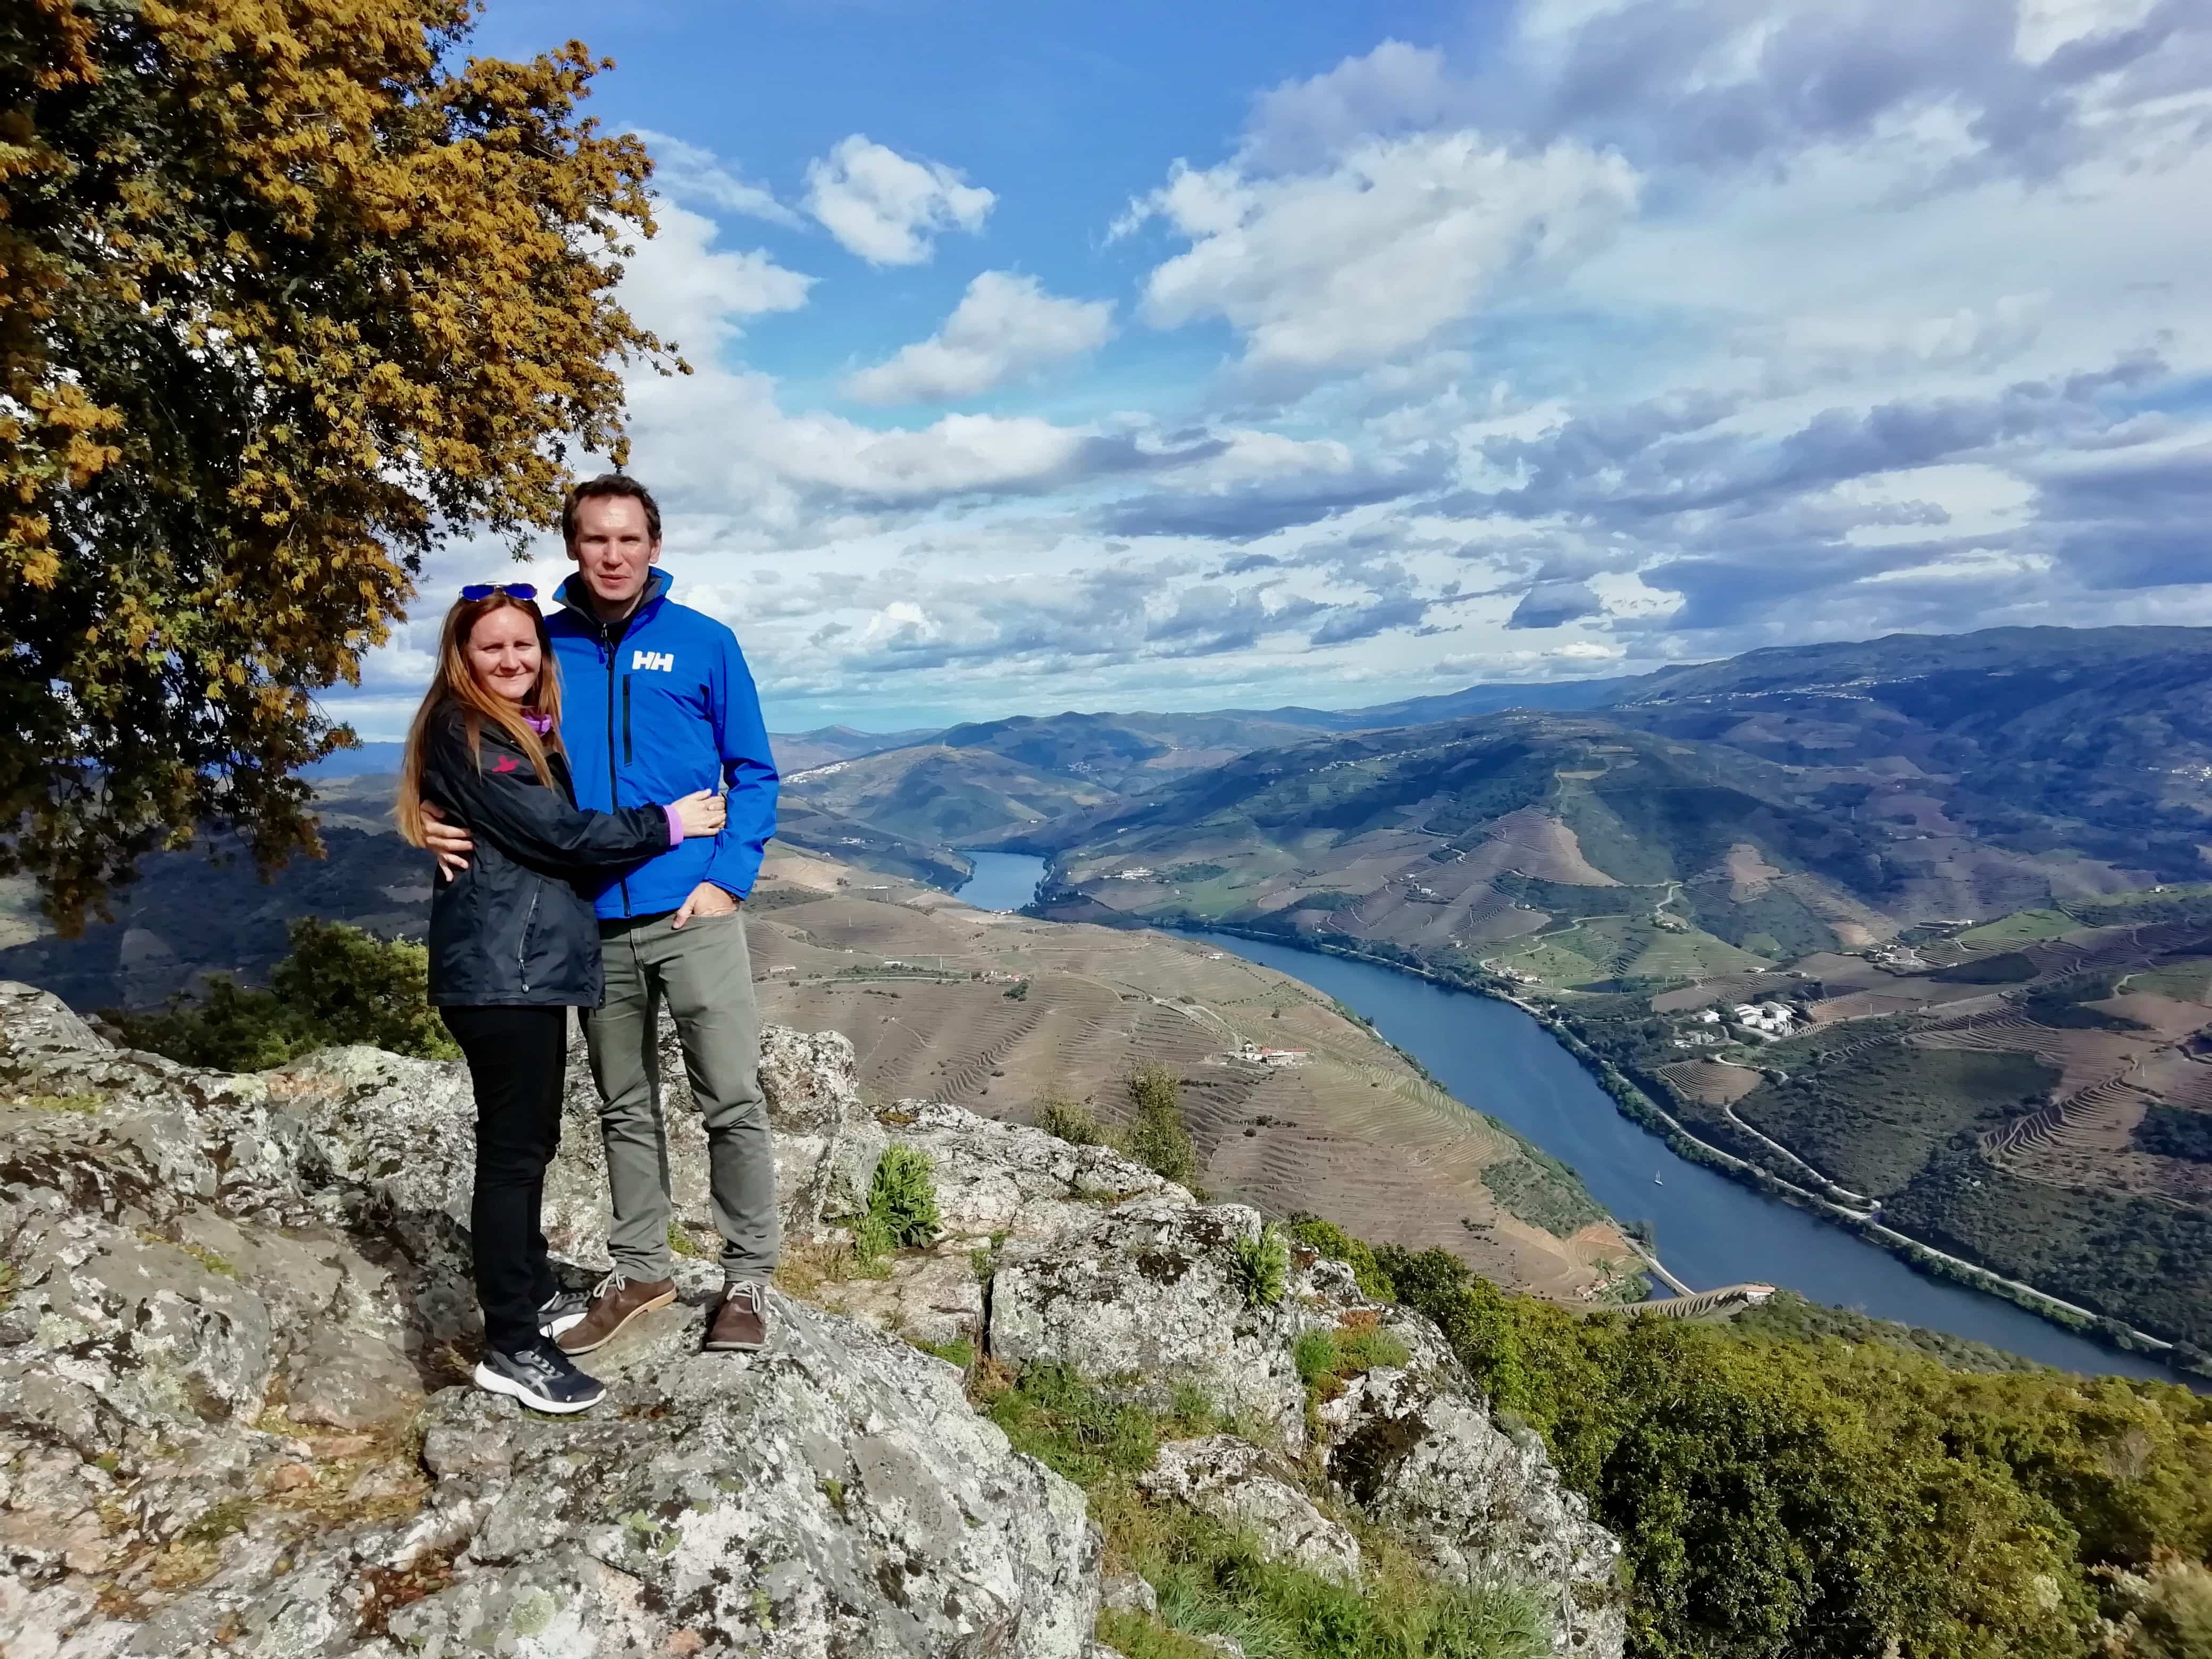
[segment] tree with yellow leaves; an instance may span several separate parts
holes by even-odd
[[[319,714],[313,692],[357,678],[362,657],[402,617],[422,559],[445,536],[483,526],[516,540],[554,519],[572,453],[623,453],[621,363],[668,360],[611,297],[628,234],[651,234],[643,147],[578,114],[599,63],[576,41],[526,64],[458,57],[474,17],[471,0],[12,0],[0,15],[0,871],[34,872],[51,915],[70,929],[151,848],[188,845],[203,824],[234,830],[265,867],[317,845],[300,767],[353,740]]]

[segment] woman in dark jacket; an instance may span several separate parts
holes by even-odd
[[[486,1356],[474,1373],[479,1385],[551,1413],[584,1410],[604,1395],[604,1387],[576,1369],[550,1339],[581,1312],[581,1299],[562,1291],[550,1269],[540,1219],[544,1173],[558,1146],[569,1007],[597,1007],[604,988],[593,895],[623,870],[689,836],[716,834],[724,821],[721,800],[704,790],[671,805],[596,812],[578,810],[558,738],[559,697],[555,663],[533,589],[520,585],[469,586],[444,621],[436,677],[415,720],[406,750],[398,814],[403,835],[422,846],[424,805],[472,832],[477,847],[467,869],[434,889],[429,936],[429,996],[468,1061],[477,1107],[475,1186],[471,1209],[474,1277],[486,1328]]]

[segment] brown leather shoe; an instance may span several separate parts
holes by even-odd
[[[593,1288],[583,1318],[554,1339],[562,1352],[571,1355],[589,1352],[608,1343],[638,1316],[673,1303],[677,1290],[672,1278],[647,1282],[629,1281],[617,1270],[605,1275]]]
[[[739,1280],[726,1285],[710,1321],[703,1346],[708,1352],[756,1352],[767,1346],[766,1298],[763,1288],[753,1281]]]

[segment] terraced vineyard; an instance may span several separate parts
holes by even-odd
[[[1561,1006],[1588,1041],[1638,1073],[1702,1139],[1797,1182],[1811,1170],[1882,1205],[1887,1218],[1919,1238],[2205,1352],[2212,1346],[2212,966],[2206,890],[2184,887],[2047,906],[1866,955],[1820,952],[1784,972],[1726,975],[1639,998],[1563,998]],[[1779,998],[1797,1010],[1799,1027],[1786,1042],[1723,1042],[1717,1055],[1682,1056],[1696,1010],[1754,997]]]

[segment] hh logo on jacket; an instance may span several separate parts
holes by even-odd
[[[663,653],[642,650],[637,650],[633,652],[632,670],[672,671],[674,665],[673,653]]]

